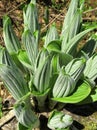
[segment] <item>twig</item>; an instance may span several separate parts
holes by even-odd
[[[84,20],[82,21],[88,21],[92,22],[97,21],[97,18],[86,17],[82,19]]]
[[[12,109],[9,113],[0,119],[0,127],[1,127],[8,122],[15,117],[14,112]]]
[[[44,27],[41,31],[43,31],[50,25],[60,16],[61,16],[62,13],[66,11],[63,11],[66,9],[64,9],[61,13],[56,16],[53,20],[51,20],[49,24]]]
[[[97,6],[96,8],[89,10],[88,10],[82,13],[85,14],[91,12],[97,11]]]
[[[25,1],[21,3],[8,12],[5,14],[7,15],[14,11],[18,8],[23,4],[27,2]]]

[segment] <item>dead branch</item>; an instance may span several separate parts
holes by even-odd
[[[12,111],[9,111],[7,115],[6,115],[0,119],[0,127],[1,127],[8,122],[15,117],[14,112],[14,110],[10,110]]]

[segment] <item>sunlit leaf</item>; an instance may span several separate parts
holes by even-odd
[[[72,93],[74,94],[71,95],[66,97],[58,98],[51,98],[54,100],[59,102],[68,103],[77,103],[85,99],[86,98],[87,98],[91,91],[91,86],[86,82],[83,83],[79,86],[78,87],[76,91]]]
[[[21,45],[14,31],[13,30],[10,18],[7,16],[5,16],[3,20],[3,29],[4,41],[7,49],[9,53],[11,53],[15,52],[15,53],[19,51],[20,48],[21,50]]]
[[[46,47],[50,42],[58,39],[59,38],[57,30],[55,26],[56,25],[52,25],[48,31],[45,38],[45,42],[44,46]]]

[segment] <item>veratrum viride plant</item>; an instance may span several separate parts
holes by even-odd
[[[97,26],[91,27],[87,29],[83,30],[82,16],[84,0],[71,0],[71,2],[63,24],[61,34],[58,34],[56,27],[53,23],[48,30],[45,37],[45,41],[43,47],[40,49],[39,45],[41,37],[41,32],[39,24],[38,15],[37,5],[35,0],[33,0],[23,9],[24,25],[24,31],[22,35],[21,42],[17,37],[12,27],[11,19],[7,16],[4,16],[3,23],[3,33],[4,37],[5,47],[0,46],[0,76],[5,86],[9,91],[12,95],[16,101],[14,108],[15,114],[18,121],[18,130],[31,130],[35,128],[40,127],[40,122],[38,114],[44,111],[53,111],[49,117],[47,126],[51,129],[56,130],[69,130],[73,122],[72,116],[66,115],[62,112],[58,111],[60,108],[60,110],[68,103],[77,104],[84,104],[93,102],[97,101],[97,89],[95,81],[97,77],[97,55],[96,51],[97,43],[96,39],[94,37],[90,37],[88,41],[82,47],[78,49],[79,43],[86,34],[91,31],[97,28]]]

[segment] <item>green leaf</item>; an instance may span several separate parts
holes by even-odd
[[[30,30],[32,34],[37,30],[39,30],[39,25],[38,20],[39,22],[38,17],[38,12],[36,6],[36,2],[35,1],[31,1],[31,3],[27,6],[24,8],[23,12],[24,20],[24,24],[25,30],[28,29]]]
[[[17,54],[16,53],[11,55],[10,55],[6,49],[4,48],[3,47],[2,54],[0,54],[1,60],[1,64],[5,64],[14,68],[17,69],[19,68],[22,72],[25,72],[25,68],[24,67],[20,62],[17,57]]]
[[[55,26],[56,25],[52,25],[49,30],[48,30],[45,38],[45,42],[44,47],[46,47],[50,42],[58,39],[59,38],[57,30]]]
[[[95,39],[91,38],[85,43],[85,44],[79,51],[77,55],[77,56],[81,57],[82,55],[82,50],[87,56],[91,57],[89,56],[92,56],[93,52],[94,53],[97,46],[97,41]]]
[[[81,105],[84,104],[92,103],[97,101],[97,86],[93,88],[90,94],[87,98],[77,104]]]
[[[68,74],[75,80],[76,84],[77,82],[80,78],[82,76],[86,63],[86,62],[84,58],[76,58],[74,59],[70,62],[69,62],[65,68],[66,74]]]
[[[35,38],[31,33],[29,30],[27,30],[23,33],[22,38],[22,40],[25,46],[26,51],[28,56],[34,70],[34,68],[36,59],[38,51],[38,46],[36,42]]]
[[[74,18],[72,20],[66,31],[64,32],[64,36],[66,37],[63,37],[62,44],[62,50],[65,50],[66,46],[68,46],[68,44],[73,37],[77,35],[80,31],[81,25],[81,17],[82,13],[79,9],[77,12],[75,12]]]
[[[74,93],[73,91],[73,94],[67,97],[57,98],[52,98],[53,100],[64,103],[77,103],[84,100],[86,98],[87,98],[91,91],[91,86],[86,82],[83,83],[79,86],[78,87],[75,91]]]
[[[11,54],[11,57],[14,62],[16,65],[23,73],[27,71],[26,70],[22,63],[19,61],[18,56],[18,52],[16,55],[16,53],[12,53],[14,54]]]
[[[48,58],[49,54],[50,53],[46,50],[48,49],[42,48],[38,54],[37,58],[36,59],[36,64],[35,65],[36,69],[40,66],[42,66],[47,58]]]
[[[19,51],[20,48],[21,50],[21,45],[14,31],[13,30],[10,18],[8,16],[4,16],[3,21],[3,29],[4,41],[7,49],[9,53],[15,53]]]
[[[72,125],[73,121],[72,117],[70,115],[66,115],[62,112],[61,112],[54,110],[50,115],[50,116],[48,120],[48,124],[47,124],[50,129],[59,130],[64,130],[66,128],[71,126]]]
[[[97,86],[93,89],[92,90],[92,91],[90,95],[90,96],[92,100],[92,102],[93,102],[97,101]]]
[[[21,72],[16,68],[11,66],[1,65],[0,66],[0,76],[4,83],[7,88],[11,93],[16,100],[20,99],[22,97],[29,92],[29,88],[28,88],[25,80]]]
[[[18,123],[18,127],[17,130],[32,130],[30,129],[29,129],[21,124],[22,123]]]
[[[87,60],[85,70],[84,68],[84,73],[85,77],[87,77],[92,80],[94,81],[97,77],[97,54],[95,54]]]
[[[78,34],[71,39],[66,47],[65,49],[64,47],[64,52],[68,53],[72,55],[74,54],[74,56],[77,48],[77,46],[78,44],[81,39],[89,32],[95,29],[96,27],[97,29],[97,26],[93,27],[82,32]]]
[[[69,6],[69,8],[64,20],[62,31],[61,37],[64,37],[66,33],[67,28],[69,27],[72,20],[73,19],[76,12],[78,8],[79,0],[71,0],[71,2]]]
[[[48,43],[47,47],[46,47],[48,51],[60,52],[61,50],[61,41],[59,40],[55,40],[51,41],[50,43]]]
[[[34,88],[32,89],[32,95],[35,96],[38,104],[38,108],[40,111],[44,111],[45,110],[45,101],[46,101],[47,96],[50,90],[50,88],[49,88],[48,89],[41,93],[41,92],[38,91],[37,90],[34,90]],[[34,87],[34,86],[33,86]]]
[[[32,93],[32,95],[36,96],[36,97],[44,97],[45,95],[47,95],[50,90],[50,88],[48,88],[47,90],[46,89],[44,93],[41,93],[42,92],[36,91],[34,90],[34,88],[33,88],[31,93]],[[33,86],[34,87],[34,86]]]
[[[60,68],[59,59],[59,55],[55,55],[52,57],[51,64],[51,73],[53,74],[58,73],[58,72]]]
[[[2,64],[2,60],[4,49],[0,44],[0,64]]]
[[[72,56],[63,52],[59,52],[59,62],[61,67],[64,66],[65,66],[74,58]]]
[[[40,126],[39,125],[40,123],[38,118],[34,111],[32,110],[29,98],[25,100],[17,103],[16,105],[15,103],[14,109],[16,117],[20,123],[24,126],[28,128],[28,130],[32,128],[36,128]]]
[[[65,97],[71,94],[75,88],[75,84],[76,86],[74,79],[69,75],[65,73],[64,68],[59,74],[59,75],[54,85],[53,90],[53,97]]]
[[[51,70],[50,72],[50,57],[48,57],[45,61],[45,62],[40,65],[36,70],[34,74],[33,84],[35,85],[37,91],[41,92],[39,93],[43,93],[49,88],[50,76],[51,72],[50,74]]]
[[[19,61],[26,67],[31,70],[32,70],[33,66],[32,68],[31,62],[30,62],[26,52],[21,50],[20,52],[19,50],[18,57]]]

